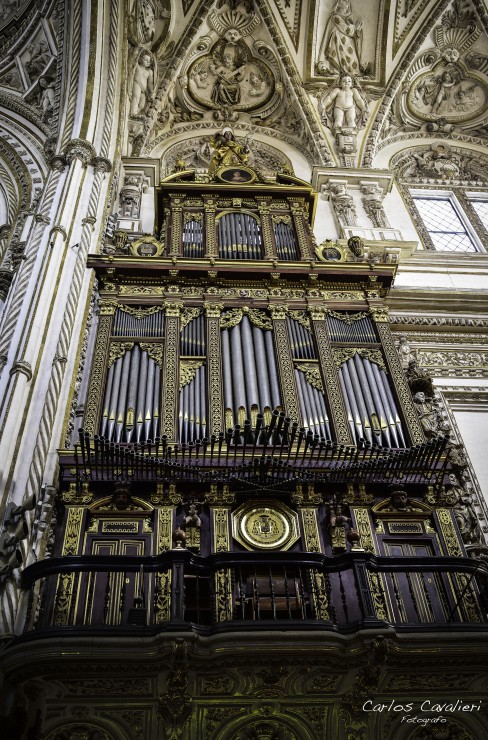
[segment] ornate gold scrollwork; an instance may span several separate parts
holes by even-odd
[[[194,379],[196,375],[196,371],[205,364],[205,360],[180,360],[180,376],[179,389],[181,390],[184,386],[188,384]]]
[[[184,327],[188,325],[194,318],[196,318],[202,314],[202,310],[199,308],[186,307],[182,309],[180,319],[180,331],[182,331]]]
[[[329,315],[334,317],[340,320],[349,325],[353,324],[354,322],[362,319],[368,316],[368,312],[361,312],[353,314],[336,312],[337,311],[330,310]]]
[[[296,365],[296,368],[305,374],[308,383],[318,390],[323,393],[324,389],[320,372],[319,366],[314,363],[302,363]]]
[[[134,307],[124,304],[118,304],[118,309],[124,312],[129,314],[135,318],[139,320],[147,316],[155,314],[163,311],[163,307],[159,306],[141,307],[134,308]]]
[[[157,365],[161,368],[163,367],[163,345],[160,343],[155,343],[141,342],[140,345],[141,350],[146,351],[149,356],[155,361]]]
[[[216,572],[214,577],[215,587],[215,601],[216,619],[218,622],[225,621],[232,619],[232,602],[233,602],[231,589],[232,577],[232,573],[230,569],[221,569]],[[230,548],[229,515],[229,509],[222,507],[212,508],[214,536],[214,552],[228,552]]]
[[[351,358],[356,354],[361,356],[378,365],[383,370],[386,372],[387,370],[381,351],[365,348],[334,348],[333,351],[334,359],[338,367]]]
[[[134,342],[111,342],[109,350],[109,354],[107,366],[110,367],[115,361],[123,356],[126,352],[131,350],[134,346]]]

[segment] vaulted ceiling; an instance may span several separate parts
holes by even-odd
[[[106,95],[107,76],[103,70],[113,61],[117,70],[118,107],[109,124],[117,129],[119,155],[163,159],[163,174],[179,161],[193,167],[206,162],[205,137],[226,126],[259,143],[259,157],[269,169],[291,160],[302,176],[314,165],[388,167],[392,157],[404,148],[445,139],[482,152],[488,136],[488,14],[483,0],[280,0],[127,0],[124,6],[108,0],[66,2],[42,1],[38,2],[3,2],[0,14],[0,159],[20,190],[31,200],[41,186],[50,156],[61,149],[68,136],[78,135],[83,127],[76,128],[76,105],[81,119],[92,115],[87,101]],[[108,58],[100,63],[101,75],[95,75],[98,56]],[[111,38],[111,45],[101,46],[100,39]]]

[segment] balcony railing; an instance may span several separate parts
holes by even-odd
[[[367,484],[384,482],[434,485],[442,481],[448,460],[445,452],[447,437],[431,440],[413,447],[396,449],[370,445],[362,440],[359,446],[348,446],[320,438],[294,423],[275,410],[270,426],[261,426],[260,414],[254,430],[246,420],[243,430],[239,425],[226,432],[186,444],[170,444],[165,436],[135,444],[116,444],[102,437],[92,437],[81,429],[73,453],[67,451],[60,458],[65,481],[76,480],[77,484],[90,481],[152,482],[179,479],[193,482],[252,483],[287,485],[299,482],[333,484],[355,482]]]
[[[392,625],[398,630],[450,628],[487,629],[486,579],[488,572],[487,564],[467,558],[426,557],[387,558],[356,551],[333,558],[311,553],[272,553],[264,557],[259,553],[224,553],[203,558],[185,550],[173,550],[158,557],[91,556],[55,558],[36,563],[23,571],[23,584],[30,592],[25,631],[80,630],[167,630],[196,629],[202,632],[218,629],[265,629],[277,626],[281,629],[328,629],[343,632],[374,626]]]

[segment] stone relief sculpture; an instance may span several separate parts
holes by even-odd
[[[46,76],[41,76],[38,82],[40,90],[40,101],[39,101],[42,112],[42,117],[44,121],[47,121],[54,111],[54,102],[55,98],[54,85],[54,81]]]
[[[361,58],[363,35],[363,21],[354,19],[350,0],[336,0],[331,13],[327,20],[318,52],[316,70],[320,75],[330,75],[339,72],[347,73],[351,75],[370,74],[372,64],[362,65]]]
[[[419,391],[414,394],[413,398],[419,418],[420,423],[427,438],[432,439],[442,435],[445,431],[442,419],[440,414],[434,403],[434,399],[427,397],[423,391]]]
[[[475,159],[460,148],[455,148],[443,141],[434,143],[429,147],[424,147],[408,150],[392,160],[392,165],[400,176],[406,181],[423,179],[444,181],[449,180],[466,180],[480,182],[486,182],[486,169],[488,162],[481,154]]]
[[[18,69],[14,66],[3,75],[1,76],[0,81],[1,86],[9,87],[16,90],[23,92],[24,91],[24,87],[22,83]]]
[[[153,46],[166,33],[171,15],[170,10],[170,3],[166,0],[130,0],[129,7],[129,36],[134,45],[139,46]]]
[[[346,227],[350,227],[357,224],[357,214],[352,196],[347,191],[347,184],[336,184],[331,186],[331,199],[333,207],[341,226]]]
[[[472,545],[484,543],[482,532],[476,512],[473,505],[473,498],[466,486],[466,481],[460,482],[456,473],[453,472],[448,475],[449,483],[445,488],[443,498],[448,504],[453,506],[453,513],[463,541],[467,545]]]
[[[354,82],[350,74],[343,74],[340,78],[339,82],[333,86],[321,100],[322,107],[324,111],[332,110],[332,124],[330,127],[334,130],[340,131],[345,128],[348,129],[356,129],[363,126],[365,122],[365,115],[367,111],[367,102],[362,96]]]
[[[354,162],[352,156],[357,150],[357,130],[364,128],[366,124],[368,111],[368,100],[361,90],[356,78],[348,73],[342,73],[329,88],[317,95],[319,114],[324,125],[331,129],[335,136],[338,150],[341,156],[341,165],[346,166],[353,166]]]
[[[363,205],[366,212],[372,223],[375,228],[389,228],[389,224],[383,206],[383,199],[384,195],[381,187],[376,183],[369,184],[363,184],[361,187]]]
[[[214,111],[213,116],[216,120],[235,121],[239,118],[239,112],[255,110],[268,102],[275,95],[276,87],[273,71],[264,59],[255,56],[244,38],[252,32],[261,21],[255,14],[248,15],[238,9],[221,13],[212,12],[209,16],[210,25],[220,36],[206,54],[199,56],[189,67],[186,74],[180,78],[180,84],[194,102],[203,107]],[[210,43],[210,37],[206,37],[206,43]]]
[[[464,2],[454,2],[451,8],[442,16],[440,25],[434,29],[435,47],[423,53],[414,61],[406,80],[405,104],[402,111],[403,117],[412,121],[417,120],[428,122],[427,130],[444,130],[448,133],[454,126],[476,119],[481,120],[488,109],[488,80],[486,76],[486,70],[480,69],[481,74],[469,70],[471,55],[466,53],[480,35],[476,15]]]
[[[178,170],[192,169],[202,174],[207,172],[214,151],[209,137],[186,139],[174,145],[166,152],[161,164],[161,170],[164,177]],[[293,174],[289,160],[281,151],[259,141],[253,141],[251,148],[249,138],[246,144],[249,148],[247,164],[255,170],[260,172],[265,178],[272,178],[279,172],[288,171]],[[224,129],[219,135],[224,135]]]
[[[133,76],[131,95],[130,112],[132,117],[136,117],[144,114],[148,104],[152,98],[154,91],[157,66],[154,56],[146,49],[142,49],[139,55]]]
[[[46,39],[39,38],[29,44],[25,52],[21,57],[24,65],[25,70],[31,82],[35,81],[48,65],[53,57]]]
[[[466,75],[460,65],[451,64],[445,65],[442,61],[432,72],[422,76],[412,87],[408,99],[412,112],[425,120],[431,120],[443,115],[448,121],[460,121],[472,117],[486,110],[488,101],[488,89],[482,81]]]

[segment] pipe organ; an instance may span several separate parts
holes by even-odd
[[[107,253],[89,256],[88,266],[97,272],[100,307],[83,420],[77,445],[60,453],[62,513],[51,559],[26,568],[25,582],[30,590],[26,631],[35,630],[147,630],[146,637],[198,632],[201,643],[234,631],[245,637],[250,620],[255,627],[299,630],[306,621],[308,635],[378,629],[382,631],[414,623],[417,633],[435,623],[477,628],[487,620],[473,562],[465,558],[449,491],[450,464],[444,436],[425,438],[389,329],[385,299],[397,267],[378,253],[377,259],[362,259],[342,242],[317,247],[311,229],[317,195],[310,186],[287,174],[278,174],[275,182],[259,182],[250,167],[230,171],[220,168],[211,182],[198,181],[191,172],[175,173],[159,185],[156,234],[131,238],[126,248],[115,242]]]
[[[207,413],[206,388],[206,357],[205,324],[204,317],[199,309],[189,309],[190,318],[181,330],[180,351],[180,381],[179,404],[179,440],[184,443],[206,437],[207,425],[206,419]]]
[[[223,259],[260,259],[262,256],[262,242],[260,225],[255,215],[251,213],[232,211],[228,213],[223,213],[218,217],[217,222],[218,226],[217,231],[218,236],[219,256]]]
[[[270,423],[272,410],[276,409],[281,410],[281,399],[271,320],[264,312],[251,311],[244,315],[241,311],[229,311],[221,318],[222,336],[222,354],[225,420],[226,429],[238,424],[243,430],[245,421],[249,419],[254,427],[259,413],[263,415],[266,423]]]
[[[100,436],[118,444],[136,442],[155,437],[160,433],[159,422],[162,344],[164,340],[164,315],[159,307],[135,308],[122,305],[115,312],[112,333],[113,339],[110,343],[102,414],[100,426]],[[148,342],[149,338],[158,342]]]

